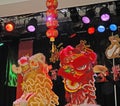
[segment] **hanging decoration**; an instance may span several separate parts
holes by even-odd
[[[105,52],[107,58],[110,59],[116,58],[120,58],[120,39],[118,35],[113,35],[115,36],[111,36],[110,35],[109,40],[111,43],[107,48]]]
[[[57,18],[58,14],[57,13],[57,9],[56,9],[58,6],[58,1],[56,0],[47,0],[46,3],[46,5],[48,9],[46,12],[46,25],[48,29],[47,28],[46,35],[49,39],[50,38],[51,43],[52,41],[52,52],[54,52],[54,43],[55,39],[58,35],[58,30],[56,29],[58,26],[58,22]]]
[[[54,52],[51,53],[51,57],[49,58],[50,62],[55,63],[57,61],[59,61],[59,52],[63,49],[62,45],[64,44],[62,43],[60,43],[60,44],[56,46],[55,44],[54,47]]]
[[[55,41],[56,36],[57,38],[58,32],[56,29],[51,28],[47,30],[46,34],[49,39],[50,37],[50,41]]]
[[[47,8],[51,9],[49,8],[53,9],[51,8],[56,9],[58,5],[58,4],[57,0],[47,0],[46,4]]]
[[[58,24],[58,21],[55,19],[51,20],[50,20],[46,22],[46,26],[51,29],[53,29],[57,28]]]
[[[117,68],[115,64],[115,59],[118,58],[120,58],[120,39],[118,34],[114,35],[113,34],[112,32],[112,36],[109,37],[109,40],[111,44],[107,47],[105,52],[106,56],[108,59],[112,59],[113,61],[113,65],[112,69],[113,73],[113,80],[116,81],[118,77],[119,73],[118,74],[119,69],[118,65]],[[116,85],[115,83],[114,86],[114,92],[115,106],[117,106],[117,96],[116,89],[117,91]]]
[[[116,64],[118,65],[114,65],[112,68],[113,75],[114,77],[114,81],[119,81],[120,77],[120,64]]]

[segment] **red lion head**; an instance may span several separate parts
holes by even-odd
[[[87,50],[82,51],[84,50],[78,52],[78,50],[76,53],[76,48],[73,47],[69,45],[70,46],[68,46],[65,48],[61,50],[60,55],[60,63],[61,67],[58,72],[58,74],[65,78],[70,80],[74,82],[80,82],[82,77],[86,76],[86,74],[91,73],[91,69],[93,64],[95,63],[96,59],[96,55],[91,49]]]

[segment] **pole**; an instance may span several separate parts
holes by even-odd
[[[117,101],[116,88],[116,82],[114,85],[114,96],[115,102],[115,106],[117,106]],[[113,66],[115,66],[115,58],[113,58]],[[115,82],[115,76],[113,72],[113,78]]]

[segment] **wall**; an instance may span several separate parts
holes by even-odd
[[[45,11],[47,9],[46,6],[45,0],[22,0],[20,1],[16,0],[12,0],[11,2],[8,0],[1,0],[0,3],[0,16],[3,17],[17,15],[32,13],[43,11]],[[76,6],[80,6],[92,4],[106,2],[113,1],[117,1],[115,0],[58,0],[59,5],[58,8],[58,9],[63,8]]]

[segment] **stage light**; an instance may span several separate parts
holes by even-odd
[[[116,31],[117,29],[117,25],[115,24],[110,24],[109,29],[112,31]]]
[[[89,27],[87,32],[89,32],[87,33],[91,35],[95,33],[95,27]]]
[[[5,23],[4,27],[5,31],[10,32],[14,31],[15,27],[15,23],[12,21]]]
[[[102,21],[109,21],[110,19],[110,12],[108,8],[107,7],[103,7],[100,11],[100,17]]]
[[[89,24],[94,17],[95,15],[95,11],[93,9],[89,9],[91,10],[86,11],[86,15],[82,16],[82,22],[85,24]]]
[[[1,42],[0,41],[0,46],[3,46],[5,44]]]
[[[105,32],[105,27],[103,25],[99,25],[97,29],[99,33],[100,31],[100,33]]]
[[[37,20],[34,18],[32,18],[29,22],[26,27],[27,27],[27,31],[30,32],[35,32],[37,28]]]
[[[89,24],[90,23],[90,19],[86,16],[83,16],[82,18],[82,22],[85,24]]]
[[[53,19],[52,17],[47,17],[47,21],[49,21]]]

